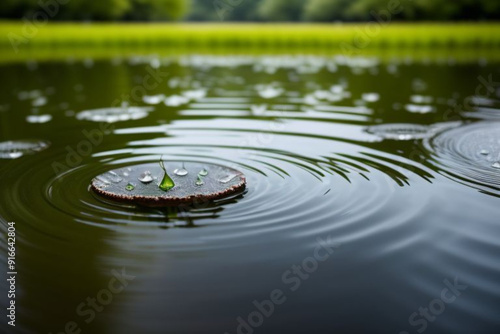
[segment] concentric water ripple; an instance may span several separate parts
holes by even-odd
[[[456,180],[470,185],[488,193],[498,196],[500,195],[500,122],[478,122],[476,123],[464,124],[447,131],[442,132],[432,139],[425,141],[425,146],[431,152],[433,160],[444,174],[454,178]]]
[[[129,143],[129,151],[117,150],[101,152],[81,165],[56,176],[50,164],[44,164],[31,173],[18,175],[19,181],[11,191],[21,193],[25,187],[36,187],[41,190],[42,197],[33,196],[29,201],[35,205],[42,200],[49,204],[40,215],[64,217],[77,223],[114,230],[119,228],[126,232],[126,226],[167,228],[188,227],[226,226],[222,229],[208,230],[204,232],[205,247],[228,247],[243,241],[248,242],[251,235],[266,235],[270,237],[276,233],[284,233],[304,238],[311,234],[331,232],[338,228],[350,231],[342,238],[350,241],[371,236],[362,227],[356,228],[356,222],[361,223],[367,217],[386,211],[398,201],[396,189],[405,184],[415,183],[426,184],[426,180],[414,171],[401,174],[398,162],[387,157],[379,159],[374,153],[351,144],[337,142],[337,152],[326,159],[316,159],[312,151],[301,155],[299,151],[291,152],[279,148],[281,144],[289,142],[288,136],[275,137],[273,150],[258,148],[246,147],[241,155],[239,147],[212,145],[209,140],[202,145],[195,139],[196,144],[190,143],[189,134],[185,133],[186,137],[156,139]],[[161,154],[172,160],[203,163],[218,163],[243,171],[247,177],[247,188],[244,194],[178,211],[173,209],[150,209],[118,203],[101,198],[89,190],[89,182],[95,176],[108,170],[139,163],[156,162]],[[49,162],[63,159],[64,151],[54,150],[46,158]],[[34,212],[26,210],[21,213],[26,221],[32,222]],[[321,139],[311,140],[311,147],[317,146]],[[71,233],[66,228],[52,234]],[[186,247],[180,239],[175,247]],[[213,142],[221,143],[221,138],[212,138]],[[401,167],[412,162],[400,161]],[[408,211],[409,217],[401,219],[402,224],[412,215]],[[356,197],[364,193],[362,201]]]
[[[497,305],[500,277],[496,257],[500,249],[498,217],[499,174],[495,164],[500,154],[495,98],[474,97],[474,112],[458,114],[459,123],[446,111],[474,92],[477,74],[469,80],[456,81],[456,72],[495,71],[494,66],[482,69],[430,63],[418,64],[409,59],[384,63],[376,58],[298,56],[187,56],[176,60],[153,56],[94,62],[92,69],[75,63],[39,64],[39,70],[24,69],[22,64],[14,71],[4,70],[5,82],[14,82],[16,87],[0,90],[0,116],[2,141],[14,142],[19,138],[39,138],[52,145],[18,159],[0,159],[1,220],[18,223],[17,241],[22,249],[20,284],[23,294],[19,315],[41,314],[40,319],[28,317],[37,332],[59,332],[75,314],[75,306],[107,285],[109,269],[123,267],[138,277],[94,323],[106,329],[84,328],[98,334],[119,323],[117,332],[154,332],[159,326],[175,333],[196,333],[195,324],[204,323],[203,333],[229,333],[236,317],[246,314],[254,299],[267,298],[268,292],[281,287],[282,273],[312,255],[319,238],[329,238],[342,245],[303,285],[266,323],[285,327],[261,329],[269,332],[292,331],[296,328],[278,319],[315,319],[311,332],[345,331],[345,327],[382,333],[415,330],[408,323],[408,316],[440,295],[443,279],[458,277],[471,287],[430,326],[427,333],[455,332],[455,328],[498,328]],[[156,163],[161,156],[181,170],[183,163],[218,164],[242,171],[248,180],[245,192],[225,199],[179,209],[147,208],[106,200],[88,189],[92,178],[104,172],[142,163]],[[137,90],[147,72],[146,65],[169,74],[156,88],[120,107],[111,107],[118,98]],[[34,116],[50,116],[50,122],[42,122]],[[475,123],[460,122],[480,118],[489,120]],[[56,68],[58,76],[45,75]],[[185,321],[196,314],[197,322]],[[53,168],[56,161],[65,168]],[[105,76],[106,90],[100,83]]]

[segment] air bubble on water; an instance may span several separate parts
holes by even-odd
[[[205,89],[198,89],[196,90],[191,90],[185,91],[181,94],[185,97],[192,100],[196,100],[201,99],[205,97],[207,92]]]
[[[141,173],[138,179],[139,179],[139,181],[146,184],[152,182],[153,180],[153,178],[150,171],[146,171],[142,173]]]
[[[256,89],[260,97],[267,99],[270,99],[275,98],[281,95],[284,91],[285,90],[279,87],[275,87],[275,85],[264,85],[260,84],[255,86]]]
[[[165,99],[165,95],[163,94],[159,94],[157,95],[147,96],[143,96],[143,102],[147,104],[154,105],[158,104],[164,100]]]
[[[52,116],[48,114],[44,114],[42,115],[29,115],[26,117],[26,121],[29,123],[45,123],[50,121],[51,119],[52,121]]]
[[[204,168],[198,173],[200,176],[204,176],[208,175],[208,170]]]
[[[498,162],[496,162],[493,164],[492,165],[493,168],[500,169],[500,162],[496,161]]]
[[[197,181],[194,183],[198,186],[200,186],[204,184],[203,178],[199,175],[198,174]]]
[[[176,95],[172,95],[172,96],[165,98],[164,103],[167,106],[173,107],[177,107],[181,105],[186,104],[189,102],[189,98],[188,98],[184,96]]]
[[[429,113],[434,111],[434,107],[429,105],[420,105],[410,104],[406,104],[405,107],[406,110],[412,113],[419,113],[424,114]]]
[[[433,97],[431,96],[427,96],[415,94],[415,95],[410,96],[410,100],[412,103],[419,104],[428,104],[433,102]]]
[[[222,183],[227,183],[234,179],[237,175],[233,174],[232,175],[228,175],[224,177],[219,180]]]
[[[135,184],[129,182],[126,186],[125,188],[127,191],[131,191],[135,189]]]
[[[8,155],[11,159],[15,159],[20,157],[24,154],[22,152],[18,151],[11,151],[13,152],[9,152]]]
[[[483,150],[480,151],[480,154],[483,155],[489,155],[489,151],[483,149]]]
[[[366,93],[362,94],[362,99],[367,102],[375,102],[379,100],[380,96],[378,93]]]
[[[339,94],[343,93],[344,89],[344,87],[342,85],[338,84],[339,85],[334,85],[330,87],[330,91],[335,94]]]

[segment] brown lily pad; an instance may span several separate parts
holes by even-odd
[[[224,198],[245,190],[246,180],[244,174],[238,170],[220,165],[194,162],[166,161],[164,163],[169,175],[176,185],[168,191],[161,190],[159,185],[164,176],[164,172],[158,163],[152,163],[129,166],[108,171],[95,177],[90,184],[92,190],[105,198],[121,202],[151,207],[162,207],[188,205]]]

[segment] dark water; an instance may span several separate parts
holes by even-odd
[[[7,220],[16,222],[17,306],[16,333],[61,333],[80,329],[82,333],[484,333],[498,333],[500,326],[500,165],[500,93],[498,84],[483,85],[487,81],[500,82],[500,65],[483,60],[461,64],[449,59],[413,63],[410,59],[383,61],[372,58],[345,59],[332,57],[191,57],[172,59],[142,57],[104,61],[10,64],[1,66],[0,113],[2,253],[6,254]],[[223,164],[245,172],[249,184],[244,194],[187,211],[144,209],[107,202],[89,192],[90,179],[106,170],[158,160],[162,154],[165,160]],[[2,308],[7,307],[6,280],[2,280]],[[3,318],[1,331],[13,331]],[[116,278],[116,271],[136,277]],[[2,271],[6,272],[6,256],[2,256]]]

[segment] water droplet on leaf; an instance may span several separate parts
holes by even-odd
[[[198,186],[200,186],[204,184],[203,178],[199,175],[198,174],[197,181],[194,183]]]
[[[138,179],[139,179],[139,181],[146,184],[152,182],[153,180],[153,178],[150,171],[146,171],[142,173],[141,173]]]
[[[131,183],[128,183],[126,187],[124,188],[128,191],[131,191],[135,189],[135,185]]]
[[[204,168],[198,173],[200,176],[204,176],[208,175],[208,171]]]
[[[175,169],[174,171],[174,175],[175,174],[179,176],[184,176],[188,174],[188,171],[183,167],[179,169]]]

